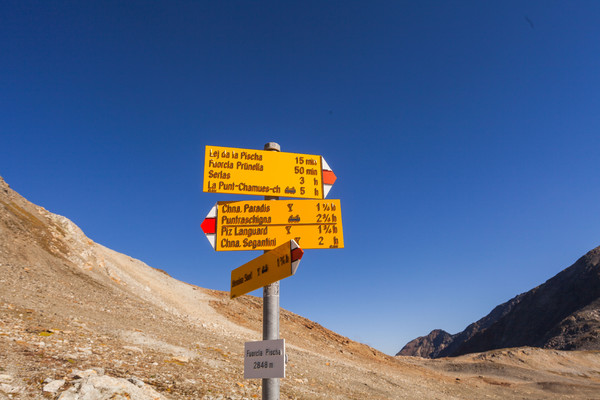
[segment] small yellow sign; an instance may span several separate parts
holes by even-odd
[[[344,248],[340,200],[284,200],[274,201],[264,200],[259,201],[219,202],[211,210],[201,226],[216,251],[263,250],[270,250],[293,238],[303,249],[317,249]]]
[[[335,181],[336,177],[321,156],[260,150],[253,150],[213,146],[206,146],[205,152],[203,192],[286,197],[317,199],[323,199]]]
[[[295,274],[300,260],[304,252],[293,239],[287,242],[264,254],[247,263],[231,272],[231,288],[230,295],[231,299],[237,297]]]

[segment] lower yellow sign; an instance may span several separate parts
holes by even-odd
[[[230,295],[231,299],[250,292],[295,274],[303,254],[303,251],[294,240],[291,240],[273,249],[238,268],[231,272],[231,290]]]

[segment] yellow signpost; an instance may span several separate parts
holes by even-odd
[[[243,149],[213,146],[206,146],[205,153],[203,192],[220,193],[317,199],[325,198],[336,178],[331,169],[321,156],[281,152]]]
[[[201,226],[216,251],[263,250],[270,250],[293,238],[303,249],[315,249],[344,248],[340,200],[282,200],[276,201],[264,200],[257,201],[218,202],[211,210]]]
[[[231,272],[231,290],[230,295],[231,299],[237,297],[295,274],[303,254],[303,251],[293,239],[258,257],[236,269]]]
[[[279,378],[286,375],[274,366],[276,361],[256,359],[263,345],[267,345],[275,353],[273,342],[279,342],[279,280],[295,274],[304,249],[344,248],[340,200],[324,200],[337,178],[322,156],[280,152],[280,145],[271,141],[264,146],[265,151],[212,146],[206,146],[205,154],[203,192],[266,196],[264,201],[217,202],[200,226],[216,251],[255,250],[264,250],[265,253],[231,272],[231,299],[237,297],[263,286],[263,342],[246,343],[248,361],[267,369],[265,373],[252,374],[244,375],[250,378],[263,378],[262,387],[263,400],[275,400],[279,398]],[[279,196],[298,198],[305,200],[279,200]],[[280,346],[277,356],[285,355],[284,347]]]

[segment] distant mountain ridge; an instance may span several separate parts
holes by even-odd
[[[453,335],[439,329],[432,331],[429,335],[417,338],[406,344],[396,355],[409,356],[418,356],[428,358],[451,357],[471,353],[511,347],[528,346],[561,350],[600,350],[600,246],[586,254],[569,267],[539,286],[496,307],[485,317],[470,325],[463,331]]]

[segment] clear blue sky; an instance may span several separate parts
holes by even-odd
[[[213,289],[229,290],[229,272],[261,252],[214,252],[199,226],[214,202],[250,197],[202,193],[204,145],[260,149],[269,141],[279,142],[283,151],[323,155],[339,178],[328,196],[342,201],[345,250],[307,250],[296,275],[282,282],[281,306],[392,355],[410,340],[438,327],[454,333],[488,313],[494,306],[549,279],[600,242],[600,1],[373,1],[14,1],[0,2],[0,174],[16,190],[35,203],[75,221],[92,240],[139,259],[186,282]]]

